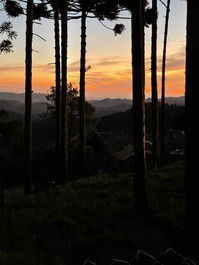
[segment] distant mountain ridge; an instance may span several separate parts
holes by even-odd
[[[118,98],[114,99],[110,98],[104,98],[106,99],[96,100],[90,100],[89,102],[95,106],[96,107],[112,107],[117,105],[126,104],[130,105],[132,104],[132,100],[123,98],[125,99]],[[184,95],[179,97],[166,97],[166,103],[174,105],[184,105],[185,99]],[[146,101],[147,102],[151,102],[151,98],[147,98]],[[159,103],[160,101],[162,99],[159,99]]]
[[[132,104],[132,100],[128,99],[123,99],[117,98],[119,99],[104,98],[106,99],[98,100],[93,100],[89,101],[96,109],[96,113],[97,117],[101,117],[121,112],[125,112],[131,108]],[[174,105],[183,106],[185,103],[185,97],[183,96],[181,97],[168,97],[165,99],[166,103],[170,105]],[[151,102],[151,98],[147,98],[146,101],[146,103],[150,103]],[[160,98],[159,101],[160,103]]]
[[[166,97],[165,100],[166,104],[173,105],[177,105],[181,106],[185,105],[185,97],[183,96],[179,96],[181,97]],[[151,102],[151,98],[147,98],[146,101],[147,102]],[[161,100],[162,99],[159,99],[159,103]]]
[[[0,110],[4,110],[10,113],[11,115],[8,116],[15,117],[16,115],[14,114],[17,114],[17,120],[20,119],[22,120],[24,115],[25,107],[24,108],[24,103],[16,100],[1,100],[0,98]],[[33,119],[37,119],[38,118],[40,114],[44,113],[46,110],[46,103],[44,102],[33,102],[32,107],[32,111]]]
[[[95,106],[96,107],[104,107],[104,108],[108,107],[112,107],[118,105],[126,104],[131,105],[132,101],[129,99],[124,99],[118,98],[114,99],[108,98],[104,98],[106,99],[98,100],[90,100],[89,102]]]
[[[101,117],[113,114],[115,113],[124,112],[128,111],[131,108],[132,104],[132,100],[128,99],[124,99],[118,98],[114,99],[108,98],[104,98],[106,99],[98,100],[90,100],[89,102],[95,107],[96,111],[96,117]],[[0,92],[0,109],[3,109],[11,112],[15,112],[23,115],[24,111],[24,93],[16,94],[18,93]],[[33,115],[38,117],[38,115],[46,111],[46,101],[47,103],[46,95],[48,94],[40,93],[33,93],[32,95],[33,107]],[[170,105],[174,105],[183,106],[184,104],[185,99],[182,95],[182,97],[170,97],[166,98],[166,102]],[[151,98],[146,99],[147,103],[151,102]]]
[[[96,107],[104,107],[102,108],[112,107],[125,104],[130,105],[132,104],[132,100],[131,99],[119,98],[103,98],[105,99],[95,100],[87,100]],[[24,103],[25,94],[23,93],[2,92],[0,92],[0,93],[0,100],[13,100],[18,101]],[[183,96],[179,96],[181,97],[166,97],[166,103],[170,104],[183,105],[184,105],[185,97]],[[34,93],[33,92],[32,97],[33,102],[46,102],[47,99],[46,98],[47,94],[43,93]],[[146,102],[150,102],[152,98],[148,98],[147,97]]]
[[[17,101],[23,103],[24,103],[25,95],[24,93],[20,93],[4,92],[0,92],[0,100],[12,100]],[[32,99],[33,103],[44,102],[46,102],[46,95],[48,94],[40,93],[33,93],[32,95]]]

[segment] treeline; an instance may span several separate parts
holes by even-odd
[[[100,122],[98,122],[97,126],[97,130],[100,131],[104,131],[131,132],[133,131],[133,111],[132,109],[125,112],[115,113],[114,114],[103,117],[100,118]],[[181,106],[174,105],[170,105],[166,104],[165,107],[165,133],[166,133],[170,130],[180,130],[184,131],[185,127],[184,121],[185,107]],[[150,103],[146,103],[145,106],[145,110],[146,130],[146,134],[148,134],[152,135],[153,126],[152,121],[152,104]],[[160,104],[158,109],[160,110]],[[160,119],[160,115],[159,113],[159,117]]]

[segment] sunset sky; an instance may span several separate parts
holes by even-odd
[[[98,99],[107,97],[116,98],[132,98],[131,77],[131,64],[130,21],[126,20],[120,20],[116,23],[125,23],[126,29],[122,35],[115,37],[114,33],[106,29],[95,19],[89,19],[87,25],[88,29],[87,50],[87,65],[92,67],[87,74],[87,98],[91,99],[96,98]],[[171,14],[169,28],[166,89],[167,96],[178,96],[184,94],[184,74],[186,17],[186,2],[181,0],[171,0]],[[39,53],[33,52],[33,91],[48,93],[50,86],[54,85],[54,65],[48,63],[54,63],[54,58],[53,21],[42,20],[42,25],[34,25],[34,32],[43,37],[48,41],[44,42],[34,35],[34,42],[33,46]],[[24,92],[24,68],[25,16],[13,20],[14,27],[18,34],[17,40],[14,43],[14,53],[7,55],[0,55],[0,91],[19,92]],[[79,83],[80,31],[80,21],[71,21],[69,24],[69,47],[68,64],[69,68],[68,81],[73,83],[77,88]],[[158,53],[159,57],[158,64],[159,89],[160,89],[162,47],[165,16],[165,7],[159,2],[158,41]],[[151,27],[146,28],[146,97],[150,97],[150,59]],[[1,11],[0,22],[11,20]],[[108,27],[114,26],[115,22],[103,21]],[[125,17],[130,15],[128,13],[124,13]]]

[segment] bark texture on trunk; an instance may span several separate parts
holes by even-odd
[[[68,114],[67,93],[67,55],[68,37],[68,33],[67,12],[67,2],[64,0],[62,0],[61,5],[61,37],[62,61],[62,75],[61,100],[61,165],[62,173],[61,182],[64,183],[68,180],[69,176],[68,163]]]
[[[153,163],[153,167],[156,167],[158,163],[158,100],[157,79],[157,12],[157,0],[152,0],[152,7],[154,18],[153,17],[152,30],[151,53],[151,78],[152,98],[152,141],[153,145],[152,147]]]
[[[85,176],[86,172],[86,127],[85,108],[85,86],[86,66],[86,11],[82,9],[81,26],[81,50],[80,69],[80,132],[79,130],[80,138],[80,157],[81,175]]]
[[[25,193],[27,195],[31,194],[32,190],[32,52],[33,30],[33,0],[28,0],[27,3],[27,7],[26,28],[26,48],[25,71],[25,133],[24,137],[25,143]]]
[[[198,153],[199,147],[198,128],[198,124],[196,118],[195,118],[198,112],[198,68],[197,70],[199,40],[197,32],[198,28],[198,16],[199,0],[187,0],[187,36],[186,59],[186,85],[185,100],[186,116],[185,139],[185,171],[186,205],[186,219],[187,231],[190,237],[190,241],[193,248],[197,253],[198,255],[199,234],[199,217],[198,213],[199,199],[199,178],[198,173],[199,157]]]
[[[147,208],[147,203],[145,182],[146,172],[146,166],[145,143],[145,80],[144,39],[144,0],[137,0],[134,5],[134,9],[132,12],[132,55],[133,77],[133,131],[134,137],[133,141],[134,147],[134,190],[135,206],[138,212],[144,212]]]
[[[160,118],[161,116],[160,123],[160,155],[161,163],[164,163],[165,159],[165,118],[165,84],[166,68],[166,64],[167,46],[168,30],[169,22],[170,6],[171,0],[167,0],[167,5],[165,22],[165,26],[164,39],[163,48],[162,67],[162,80],[161,99],[161,113]]]

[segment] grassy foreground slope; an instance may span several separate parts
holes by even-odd
[[[168,247],[174,246],[180,230],[183,224],[183,166],[181,162],[149,173],[147,181],[149,199],[151,211],[146,217],[136,217],[133,205],[133,177],[127,174],[123,174],[116,178],[105,175],[97,176],[87,179],[80,180],[74,183],[66,185],[62,190],[53,190],[23,199],[16,200],[0,210],[0,264],[15,265],[44,265],[82,264],[85,259],[90,259],[100,264],[110,264],[111,258],[120,258],[131,262],[137,250],[142,249],[150,253],[155,255]]]

